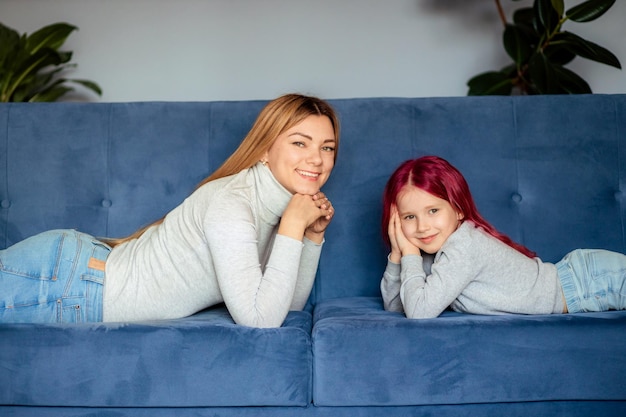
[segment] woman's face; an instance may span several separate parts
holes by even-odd
[[[334,166],[334,161],[337,142],[331,120],[326,116],[311,115],[278,136],[263,158],[277,180],[292,194],[301,194],[312,195],[318,192],[327,180]]]

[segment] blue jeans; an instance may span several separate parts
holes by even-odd
[[[572,313],[583,312],[590,312],[626,309],[626,255],[619,253],[603,250],[579,249],[571,252],[556,264],[567,305],[568,312]]]
[[[30,237],[6,249],[0,251],[0,322],[40,323],[45,322],[71,323],[82,322],[101,322],[104,275],[104,263],[110,251],[107,245],[86,234],[71,230],[53,230]]]

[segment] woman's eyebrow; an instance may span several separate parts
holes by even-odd
[[[289,137],[297,135],[297,136],[301,136],[312,141],[313,140],[312,136],[299,132],[294,132],[290,134]],[[332,139],[326,139],[325,138],[324,143],[329,142],[336,142],[336,139],[334,138],[330,138]]]

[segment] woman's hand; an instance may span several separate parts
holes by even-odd
[[[334,211],[330,202],[321,191],[313,195],[294,194],[290,202],[284,212],[279,227],[278,233],[301,241],[304,236],[317,243],[322,243],[325,230],[332,218]]]
[[[390,240],[391,246],[390,261],[399,264],[402,256],[409,254],[420,254],[420,249],[409,241],[404,234],[401,227],[401,221],[395,204],[392,208],[388,229],[388,233]]]
[[[330,222],[334,214],[334,209],[329,199],[321,191],[312,196],[313,200],[320,211],[321,216],[320,216],[305,229],[305,236],[310,240],[317,243],[321,243],[323,240],[324,233]]]

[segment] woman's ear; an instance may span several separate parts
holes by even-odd
[[[266,151],[262,156],[260,159],[260,162],[265,166],[267,166],[268,162],[268,155],[269,151]]]

